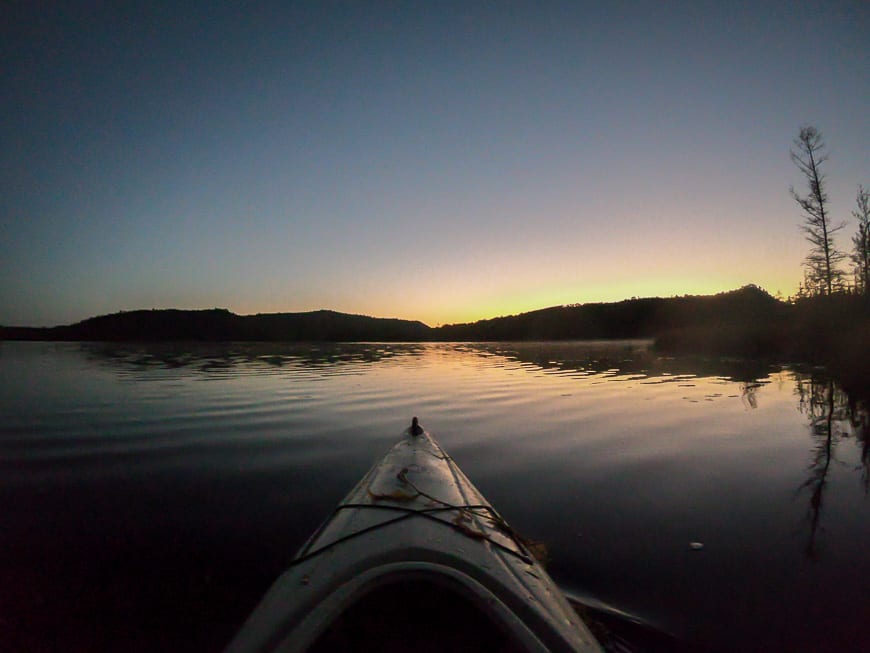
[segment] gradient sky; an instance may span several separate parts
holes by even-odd
[[[124,309],[225,307],[239,314],[330,309],[380,316],[420,319],[432,325],[489,317],[567,303],[724,291],[751,282],[787,296],[797,289],[807,248],[788,185],[804,186],[787,153],[802,123],[818,125],[830,150],[829,189],[834,220],[850,220],[858,183],[870,184],[870,2],[517,3],[416,1],[348,3],[85,2],[3,4],[0,50],[0,324],[54,325]],[[852,221],[838,242],[845,249],[855,228]]]

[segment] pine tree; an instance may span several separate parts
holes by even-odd
[[[870,297],[870,191],[866,190],[863,186],[859,186],[856,201],[857,209],[851,212],[858,222],[858,230],[852,238],[853,247],[851,258],[855,266],[856,291]]]
[[[825,146],[820,132],[814,126],[805,126],[800,129],[799,136],[794,142],[796,149],[790,152],[792,160],[804,176],[809,187],[809,194],[802,196],[791,187],[790,192],[804,213],[804,222],[802,226],[806,238],[812,246],[805,260],[810,287],[819,287],[821,294],[831,295],[835,287],[841,286],[843,273],[838,267],[846,255],[835,247],[833,235],[844,227],[842,223],[836,226],[831,224],[828,209],[828,198],[825,188],[825,176],[819,168],[829,157],[824,151]]]

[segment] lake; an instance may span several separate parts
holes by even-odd
[[[516,530],[548,547],[548,570],[565,592],[581,601],[646,623],[701,651],[870,651],[870,424],[866,406],[819,371],[749,362],[657,357],[645,342],[351,344],[202,344],[0,343],[0,638],[6,651],[219,651],[307,537],[416,416]]]

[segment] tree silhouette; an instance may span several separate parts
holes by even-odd
[[[866,296],[870,296],[870,191],[866,190],[863,186],[859,186],[856,199],[857,209],[851,212],[858,222],[858,230],[852,238],[853,248],[851,258],[855,266],[855,277],[857,290]]]
[[[802,226],[806,239],[811,243],[811,249],[805,260],[809,288],[817,288],[821,294],[830,295],[842,280],[842,272],[837,266],[845,257],[845,253],[836,249],[832,236],[845,225],[832,226],[828,212],[828,198],[825,188],[825,175],[820,171],[820,167],[828,158],[821,134],[815,126],[805,126],[800,129],[798,138],[794,140],[795,149],[790,152],[791,159],[804,176],[809,187],[809,193],[801,196],[790,186],[790,193],[801,208],[805,218]]]

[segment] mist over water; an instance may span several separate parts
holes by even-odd
[[[15,643],[15,650],[220,650],[294,552],[370,466],[388,449],[415,414],[494,505],[518,531],[548,544],[550,572],[563,589],[581,599],[617,609],[708,650],[824,651],[870,650],[865,626],[870,618],[870,473],[870,436],[866,406],[819,372],[733,361],[658,358],[643,341],[601,343],[128,345],[89,343],[1,343],[0,356],[0,640]]]

